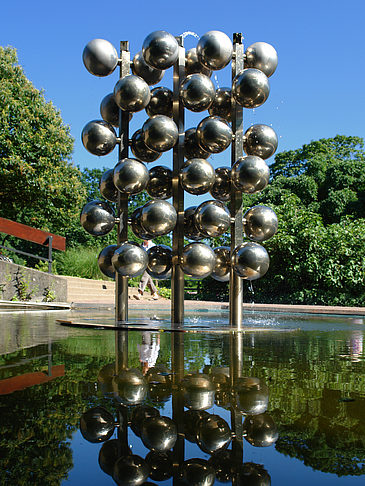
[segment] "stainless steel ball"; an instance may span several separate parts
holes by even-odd
[[[206,193],[210,190],[214,183],[215,179],[215,172],[213,167],[206,159],[200,158],[193,158],[185,162],[181,168],[179,176],[181,185],[184,190],[192,194],[199,195]]]
[[[234,165],[231,170],[231,182],[237,189],[247,194],[252,194],[262,190],[269,184],[270,169],[263,159],[257,156],[252,156],[250,155],[239,159]]]
[[[203,236],[198,230],[196,227],[195,222],[194,213],[195,215],[196,206],[192,206],[185,209],[184,214],[184,236],[188,239],[194,240],[196,241],[200,240],[204,237]]]
[[[124,242],[116,249],[112,257],[112,264],[117,272],[121,275],[125,277],[135,277],[140,275],[146,270],[148,263],[148,256],[146,251],[137,244],[133,242]]]
[[[213,116],[218,116],[224,119],[231,123],[232,117],[231,89],[222,87],[216,90],[214,99],[212,105],[208,109],[209,114]]]
[[[152,417],[144,421],[143,421],[141,429],[141,438],[143,443],[148,449],[160,452],[164,452],[170,450],[175,445],[177,438],[177,428],[174,422],[169,417],[163,416],[159,416],[157,417]]]
[[[224,151],[231,144],[232,138],[232,130],[228,123],[222,118],[215,116],[210,116],[205,118],[198,124],[196,133],[199,145],[205,150],[212,153],[218,153]]]
[[[203,74],[210,77],[212,75],[212,71],[201,64],[199,60],[197,55],[196,48],[192,48],[187,51],[186,50],[185,61],[185,71],[186,75],[197,73]]]
[[[112,257],[114,253],[118,246],[116,245],[109,245],[104,248],[103,248],[99,254],[97,259],[99,268],[101,272],[105,275],[110,278],[114,278],[115,276],[115,270],[112,264]]]
[[[110,476],[112,476],[115,463],[116,463],[120,456],[120,444],[118,439],[112,439],[104,442],[99,452],[98,461],[101,470]]]
[[[266,486],[272,486],[271,478],[269,474],[262,464],[256,464],[252,462],[246,462],[239,467],[237,473],[238,480],[237,484],[243,485]]]
[[[217,200],[225,202],[230,200],[231,190],[231,169],[228,167],[219,167],[215,169],[215,178],[213,186],[210,190],[210,194]]]
[[[206,460],[198,458],[194,458],[184,461],[180,469],[180,480],[182,485],[191,486],[212,486],[215,481],[215,473],[213,467]]]
[[[255,108],[261,106],[268,98],[270,91],[269,81],[266,75],[260,70],[252,68],[245,69],[234,78],[232,85],[232,92],[235,99],[238,104],[246,108]]]
[[[114,183],[114,169],[107,169],[102,175],[99,184],[99,189],[102,196],[106,199],[111,202],[116,202],[118,198],[118,191]]]
[[[190,128],[185,131],[184,142],[184,154],[185,158],[189,160],[195,158],[203,158],[205,159],[209,157],[210,153],[202,149],[198,143],[198,140],[196,134],[196,128]]]
[[[225,282],[229,281],[231,264],[230,249],[228,246],[221,246],[213,249],[216,256],[216,264],[213,271],[211,275],[214,279],[221,282]]]
[[[140,370],[134,369],[123,369],[118,372],[118,375],[114,376],[112,381],[114,394],[117,401],[127,406],[138,405],[144,402],[147,396],[148,387],[145,379]],[[133,245],[137,248],[139,246]]]
[[[158,417],[160,414],[159,410],[153,407],[146,405],[139,405],[134,407],[131,414],[131,428],[136,435],[140,438],[141,432],[141,428],[144,421],[150,418],[154,417]]]
[[[182,271],[194,279],[201,279],[210,275],[214,269],[216,261],[216,257],[214,252],[208,245],[197,242],[193,242],[184,247],[182,255]]]
[[[171,248],[165,245],[155,245],[147,251],[149,259],[147,270],[148,274],[154,279],[162,280],[171,278],[172,266],[172,252]]]
[[[143,134],[141,129],[139,129],[132,135],[131,142],[131,150],[135,157],[140,160],[144,162],[152,162],[158,159],[161,155],[161,153],[155,151],[148,148],[144,142]]]
[[[153,235],[150,234],[142,227],[141,222],[141,217],[142,207],[138,207],[133,212],[131,216],[131,227],[133,232],[138,238],[142,239],[149,240],[153,239]]]
[[[243,425],[244,431],[244,436],[247,441],[252,445],[256,447],[267,447],[273,445],[277,441],[278,437],[278,432],[277,427],[274,421],[270,415],[266,413],[256,415],[250,415],[246,417]]]
[[[141,210],[141,224],[145,231],[155,237],[167,234],[173,230],[177,221],[177,214],[173,205],[163,200],[153,200],[146,203]]]
[[[278,63],[278,59],[277,52],[273,46],[265,42],[256,42],[248,47],[245,52],[246,57],[245,60],[245,67],[258,69],[264,72],[267,77],[269,77],[275,72]]]
[[[113,434],[115,426],[115,423],[113,415],[103,407],[97,406],[83,413],[80,419],[80,430],[82,435],[88,442],[95,443],[107,441]]]
[[[184,398],[184,406],[190,410],[197,410],[202,411],[211,408],[214,403],[214,387],[208,375],[203,373],[192,373],[184,377],[181,384]]]
[[[157,152],[164,152],[170,150],[176,144],[179,135],[177,126],[172,119],[164,115],[154,115],[145,122],[142,127],[143,139],[147,147]]]
[[[173,175],[172,170],[165,166],[155,166],[149,170],[149,180],[148,184],[146,188],[147,193],[153,198],[160,199],[169,199],[172,195],[172,179]]]
[[[160,452],[150,451],[145,458],[151,469],[149,477],[155,481],[165,481],[173,476],[174,469],[173,465],[174,461],[174,457],[171,451]]]
[[[110,93],[104,97],[101,102],[100,107],[100,113],[103,120],[109,123],[115,127],[119,127],[119,108],[115,101],[113,93]]]
[[[262,124],[257,124],[252,126],[245,132],[243,142],[243,149],[247,155],[255,155],[261,157],[262,159],[266,159],[272,156],[275,152],[277,148],[278,144],[278,139],[276,134],[274,130],[269,126]]]
[[[276,234],[278,227],[278,219],[276,213],[269,207],[261,205],[257,205],[246,211],[243,217],[243,229],[245,234],[250,240],[257,241],[265,241],[267,240]]]
[[[151,66],[157,69],[164,70],[172,66],[176,61],[178,57],[179,48],[176,38],[166,31],[154,31],[147,36],[143,42],[142,51],[145,61]]]
[[[141,77],[131,74],[119,79],[114,88],[114,98],[116,103],[122,110],[130,112],[137,112],[143,110],[148,105],[151,96],[149,86]]]
[[[132,66],[132,70],[133,74],[138,76],[145,80],[148,85],[152,85],[156,84],[161,81],[164,75],[164,71],[162,70],[156,69],[145,62],[143,55],[141,50],[133,58]]]
[[[86,124],[82,131],[82,142],[84,146],[88,151],[94,155],[101,156],[106,155],[111,152],[114,148],[117,142],[116,135],[115,131],[112,125],[107,122],[103,120],[93,120]]]
[[[160,114],[172,118],[173,114],[173,94],[171,90],[165,87],[157,87],[151,90],[151,96],[150,101],[146,108],[146,111],[149,117]]]
[[[90,73],[96,76],[103,77],[112,73],[115,69],[118,63],[118,55],[116,50],[112,44],[108,41],[103,39],[92,39],[85,47],[83,53],[83,61],[86,68]]]
[[[234,270],[238,276],[250,281],[258,279],[265,275],[269,268],[269,256],[265,248],[257,243],[253,242],[246,242],[237,246],[232,253],[231,263]]]
[[[124,158],[115,166],[113,178],[114,184],[119,191],[124,194],[135,194],[139,193],[145,189],[149,181],[149,172],[145,165],[140,160],[129,158]]]
[[[187,439],[189,442],[196,443],[197,439],[197,427],[200,420],[204,417],[209,416],[208,412],[204,411],[194,410],[190,410],[184,411],[182,420],[185,439]]]
[[[218,237],[227,232],[231,224],[231,218],[229,210],[221,201],[212,200],[210,201],[206,201],[200,204],[197,208],[194,216],[195,220],[195,224],[199,232],[203,234],[206,237]]]
[[[83,228],[89,233],[94,236],[103,236],[110,232],[113,228],[115,224],[115,217],[114,212],[110,206],[104,201],[95,200],[86,204],[83,208],[81,212],[80,218],[80,222]]]
[[[269,401],[269,391],[267,386],[260,379],[249,377],[244,377],[239,379],[235,386],[235,391],[238,409],[242,414],[249,415],[256,415],[264,413],[267,410]]]
[[[208,462],[213,468],[215,472],[217,481],[224,483],[228,483],[232,481],[233,474],[235,473],[235,467],[232,467],[235,461],[234,454],[231,450],[223,450],[214,454],[209,458]],[[259,486],[253,484],[250,486]],[[236,483],[241,485],[241,483]]]
[[[209,77],[203,74],[194,73],[187,76],[182,82],[180,86],[179,93],[180,98],[184,106],[189,110],[195,112],[200,112],[208,109],[214,100],[215,92],[214,84]]]
[[[214,70],[219,70],[223,68],[231,61],[233,50],[231,39],[224,33],[219,31],[209,31],[200,38],[197,44],[197,55],[200,62],[202,64],[209,69]]]
[[[227,422],[218,415],[213,414],[202,418],[197,425],[197,443],[201,450],[206,453],[211,454],[221,451],[227,448],[230,442],[232,437],[230,428]]]
[[[146,482],[148,478],[150,470],[149,466],[143,458],[139,456],[135,455],[124,455],[118,459],[114,466],[113,471],[113,478],[116,483],[120,486],[140,486]]]

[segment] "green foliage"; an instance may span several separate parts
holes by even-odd
[[[57,274],[62,275],[73,276],[83,278],[101,280],[109,280],[99,269],[97,258],[102,248],[103,247],[75,247],[69,249],[64,252],[57,253],[55,256]]]

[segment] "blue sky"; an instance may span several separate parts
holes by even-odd
[[[270,79],[271,90],[269,98],[264,105],[254,110],[244,110],[245,128],[254,123],[271,124],[279,136],[279,151],[294,149],[319,138],[333,137],[337,134],[365,136],[365,92],[364,31],[365,3],[360,0],[337,2],[326,0],[299,2],[276,0],[253,2],[196,1],[186,0],[179,4],[168,1],[102,2],[94,0],[32,1],[20,0],[4,3],[1,8],[0,31],[0,46],[12,45],[17,48],[20,62],[27,76],[38,89],[44,89],[47,100],[51,100],[61,112],[64,122],[69,125],[75,141],[74,162],[82,167],[113,167],[117,162],[117,149],[110,155],[99,158],[88,153],[82,146],[80,136],[83,126],[90,120],[100,118],[99,107],[101,99],[112,90],[118,79],[118,69],[109,77],[98,78],[88,73],[82,62],[82,53],[85,45],[93,38],[106,38],[119,50],[119,40],[129,40],[132,57],[139,50],[146,36],[154,30],[166,30],[176,36],[190,30],[200,35],[210,30],[221,30],[231,37],[233,32],[243,32],[245,47],[257,41],[264,41],[273,45],[278,52],[279,64],[276,72]],[[214,166],[230,165],[230,149],[219,155],[213,156],[211,160]],[[230,85],[230,70],[216,71],[219,86]],[[188,114],[186,128],[196,125],[208,113]],[[147,117],[144,111],[135,115],[131,129],[132,133],[142,125]],[[172,154],[171,150],[155,163],[171,166]],[[159,84],[172,88],[171,75],[167,73]],[[186,48],[195,47],[197,40],[189,35],[186,39]]]

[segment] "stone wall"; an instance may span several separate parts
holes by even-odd
[[[32,269],[12,263],[0,261],[0,300],[28,300],[40,302],[52,301],[59,302],[67,302],[67,281],[60,277],[50,274]]]

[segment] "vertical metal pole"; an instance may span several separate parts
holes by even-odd
[[[232,392],[235,388],[238,380],[242,375],[243,355],[243,343],[242,341],[243,337],[242,332],[231,332],[230,337],[230,384]],[[233,460],[236,465],[240,465],[243,461],[243,430],[242,415],[233,404],[231,406],[231,428],[234,434],[232,442],[232,452]],[[237,474],[235,474],[232,479],[232,485],[239,484]]]
[[[185,450],[185,441],[183,421],[184,407],[184,400],[181,388],[181,383],[184,376],[184,334],[181,332],[171,332],[171,357],[172,379],[172,420],[177,424],[178,434],[177,440],[173,448],[173,460],[174,472],[173,485],[177,485],[181,482],[178,477],[179,467],[184,462]]]
[[[179,182],[179,176],[180,170],[184,162],[184,108],[180,100],[179,93],[180,82],[185,76],[185,50],[183,47],[183,39],[180,35],[177,39],[179,46],[179,53],[178,58],[174,66],[173,79],[173,119],[178,128],[179,134],[179,139],[173,150],[173,177],[172,188],[173,204],[177,214],[177,223],[173,232],[172,247],[172,261],[173,265],[172,270],[171,287],[172,291],[171,300],[171,321],[174,325],[183,323],[184,317],[184,274],[181,267],[180,258],[182,254],[184,241],[184,191]]]
[[[236,275],[231,268],[230,277],[230,288],[229,292],[230,310],[230,326],[238,328],[242,327],[243,299],[243,280]],[[235,247],[243,242],[243,229],[242,192],[235,189],[232,184],[231,192],[230,205],[231,218],[233,218],[233,222],[231,226],[231,254]],[[231,148],[231,165],[233,166],[238,159],[243,156],[243,108],[237,104],[232,95],[232,128],[234,136]],[[242,41],[242,34],[236,33],[233,36],[233,49],[234,55],[232,61],[232,79],[244,69],[244,51]]]
[[[49,236],[48,239],[48,273],[52,273],[52,250],[53,236]]]
[[[128,278],[122,276],[116,271],[115,282],[115,318],[116,322],[121,321],[126,321],[128,318]],[[117,212],[117,217],[119,221],[117,225],[117,244],[119,245],[128,240],[128,196],[123,194],[118,191]],[[120,139],[118,161],[128,157],[129,137],[129,113],[119,109],[119,135]],[[130,74],[130,62],[129,41],[120,41],[120,77],[122,78]]]

